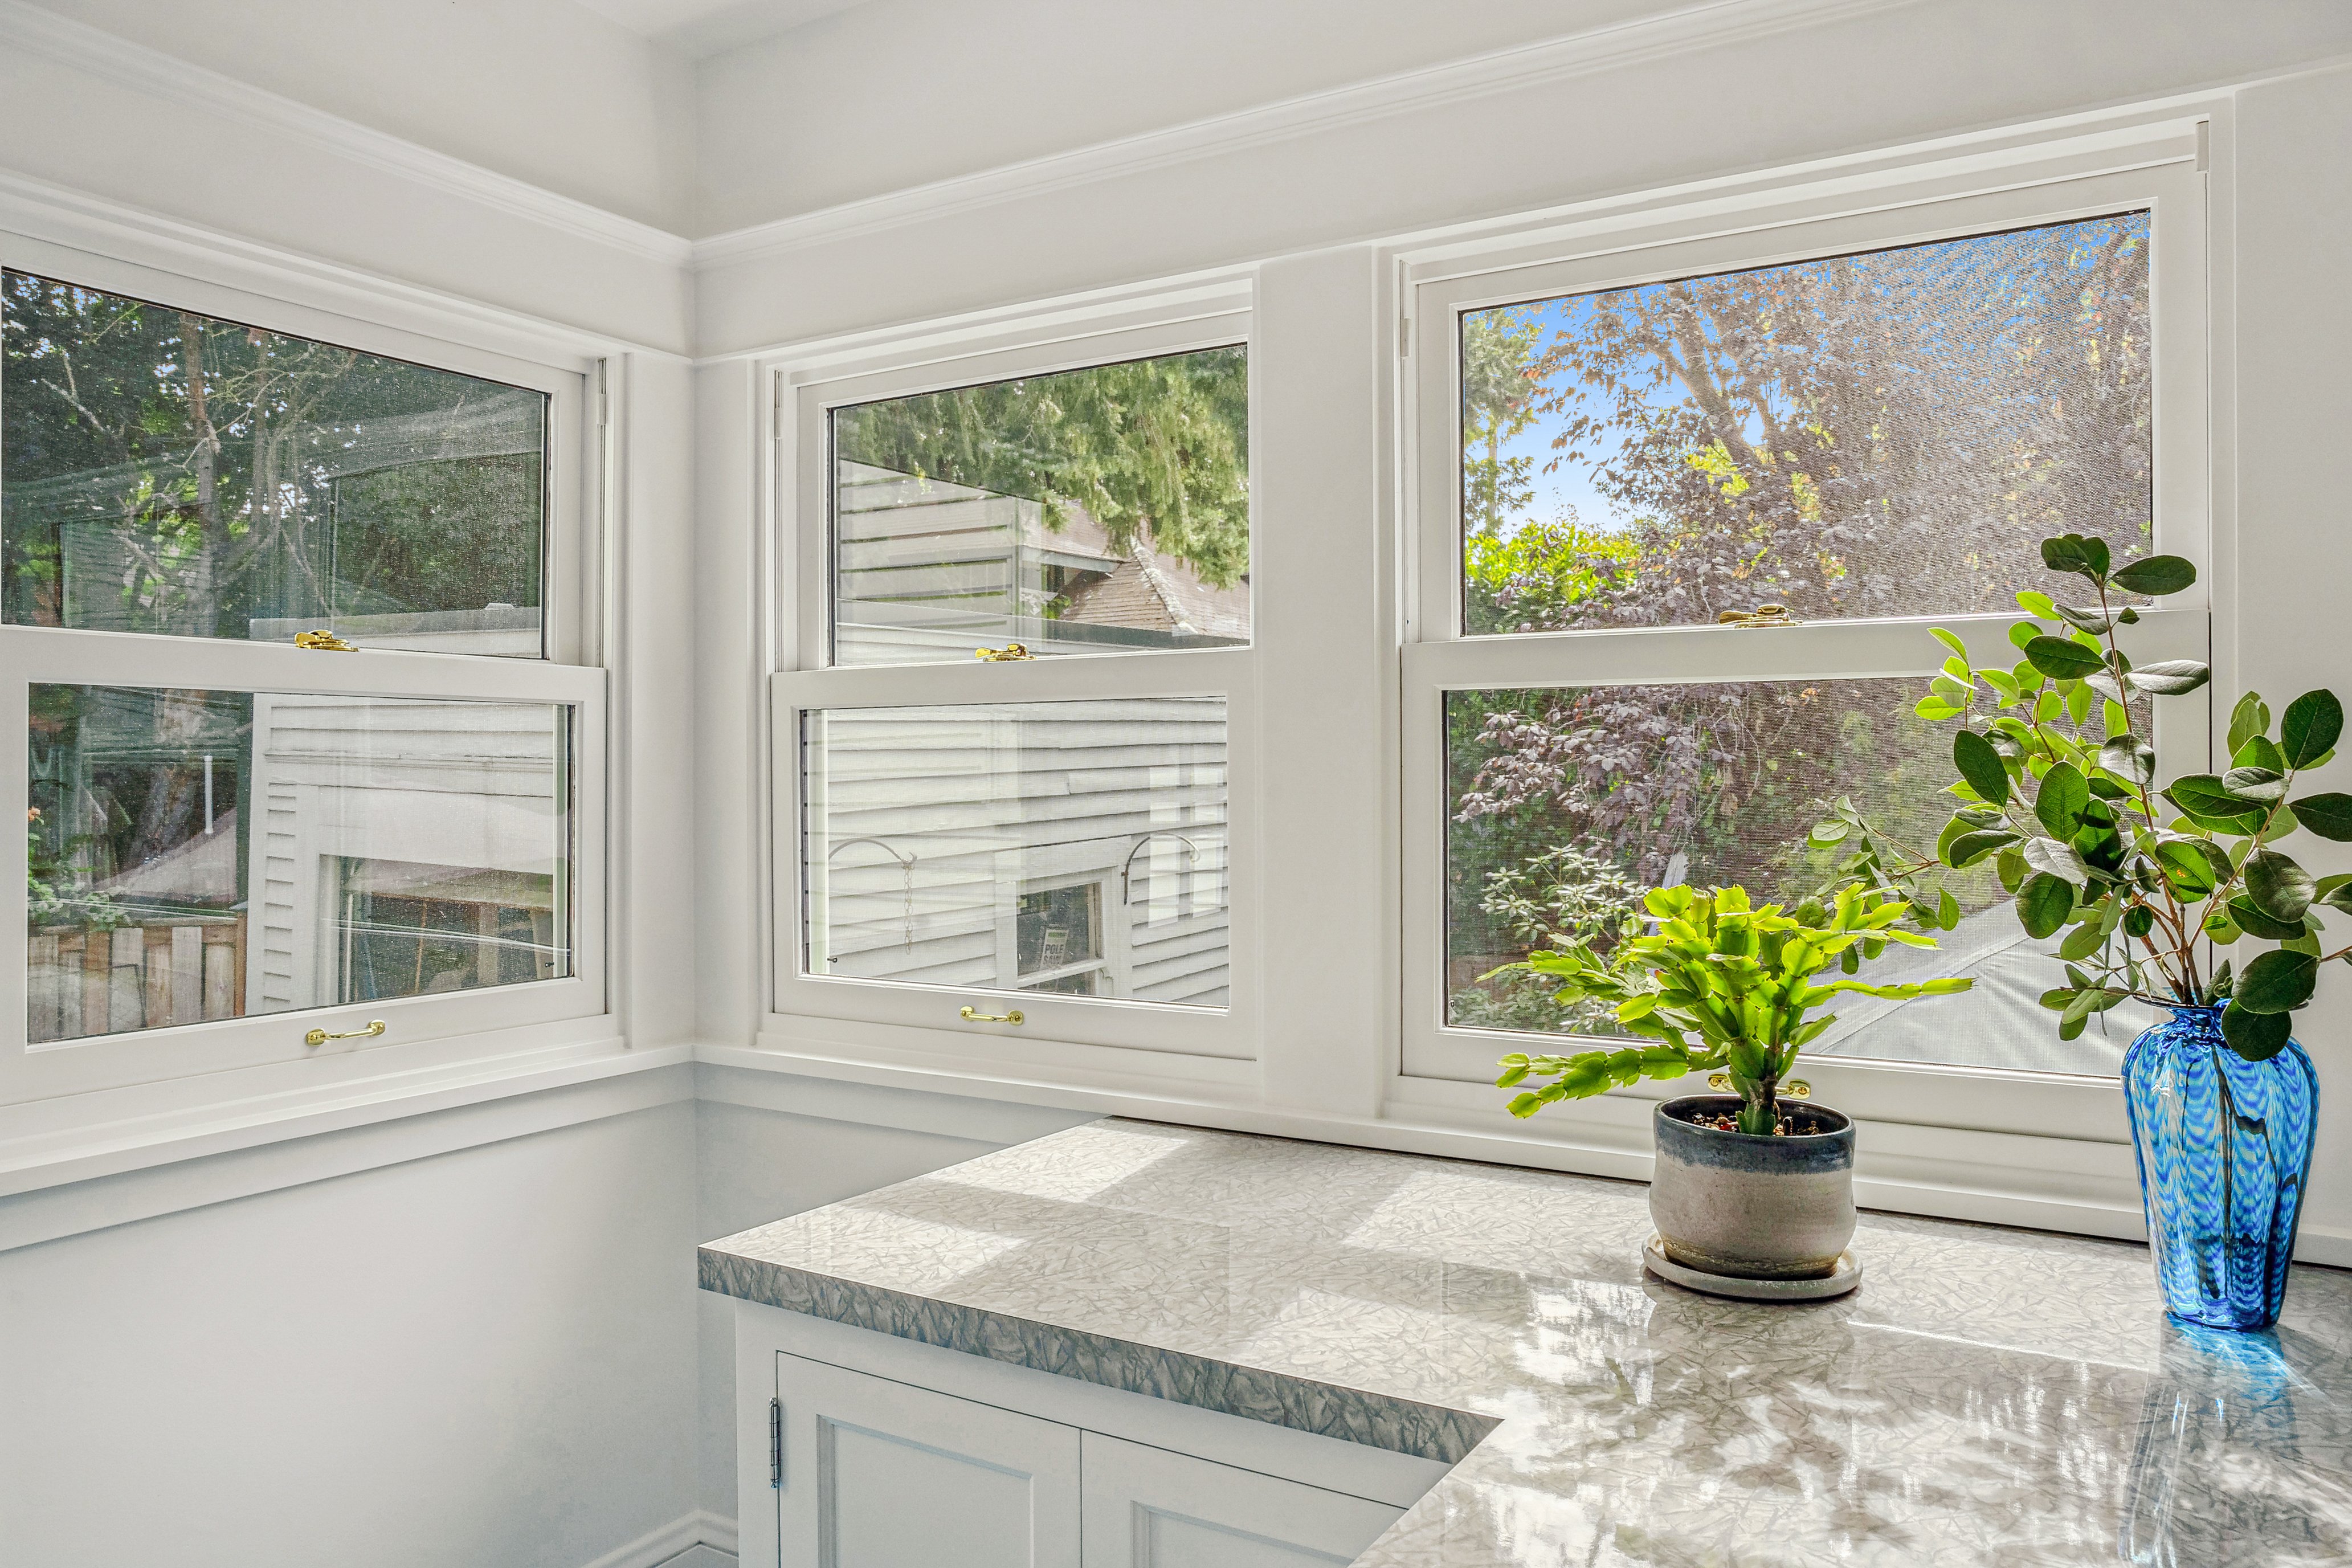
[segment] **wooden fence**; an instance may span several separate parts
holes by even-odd
[[[27,1040],[32,1044],[243,1016],[245,1003],[246,917],[239,914],[211,919],[163,921],[108,930],[79,928],[36,930],[29,939]]]

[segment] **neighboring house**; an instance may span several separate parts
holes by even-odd
[[[804,867],[811,914],[810,971],[824,975],[1222,1006],[1229,988],[1225,705],[1221,699],[1160,698],[945,708],[839,709],[809,714],[804,737]],[[1122,554],[1088,514],[1072,507],[1055,529],[1040,502],[851,462],[837,465],[835,659],[845,665],[971,657],[973,648],[1019,641],[1039,656],[1244,644],[1250,635],[1248,583],[1218,589],[1142,538]]]
[[[1240,645],[1249,637],[1249,588],[1246,578],[1223,589],[1205,584],[1189,564],[1154,550],[1143,537],[1127,552],[1115,551],[1103,526],[1080,508],[1064,508],[1061,527],[1051,527],[1040,502],[853,462],[840,462],[835,483],[836,662],[859,665],[968,655],[972,647],[1019,641],[1039,654]]]

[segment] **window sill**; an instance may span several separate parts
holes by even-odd
[[[90,1226],[26,1223],[35,1196],[55,1189],[201,1159],[688,1064],[694,1054],[688,1045],[634,1050],[600,1018],[585,1024],[534,1026],[474,1037],[466,1058],[422,1064],[369,1060],[378,1052],[186,1079],[0,1107],[0,1249]]]

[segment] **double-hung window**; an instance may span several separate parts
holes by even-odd
[[[1649,888],[1742,883],[1762,899],[1791,900],[1824,885],[1845,849],[1813,831],[1844,800],[1898,839],[1930,852],[1950,812],[1950,729],[1914,711],[1946,654],[1927,627],[1949,627],[1978,664],[2012,665],[2017,592],[2061,586],[2040,564],[2038,541],[2061,531],[2099,535],[2120,559],[2158,551],[2209,561],[2204,184],[2187,137],[2147,168],[2026,182],[1987,194],[1873,200],[1866,211],[1728,219],[1719,213],[1534,257],[1420,258],[1410,265],[1416,588],[1403,663],[1405,974],[1402,1098],[1471,1104],[1444,1085],[1486,1085],[1505,1051],[1564,1050],[1615,1029],[1607,1011],[1559,1004],[1540,979],[1502,967],[1531,952],[1612,930]],[[2062,1043],[2036,999],[2055,966],[2021,925],[1990,868],[1941,879],[1960,916],[1939,950],[1883,963],[1977,977],[1964,995],[1843,1005],[1804,1068],[1822,1098],[1859,1116],[2075,1137],[2108,1119],[2130,1019]],[[2204,585],[2140,614],[2135,658],[2209,656]],[[2201,768],[2209,722],[2200,700],[2167,702],[2154,731],[2162,772]],[[1558,1126],[1634,1126],[1664,1084],[1555,1110]]]
[[[791,616],[772,690],[775,1008],[794,1033],[894,1025],[869,1044],[955,1061],[1049,1060],[1073,1068],[1250,1056],[1252,918],[1232,871],[1250,862],[1246,780],[1254,729],[1248,319],[1224,303],[1213,310],[975,352],[778,373],[791,554],[781,563]]]
[[[427,1048],[463,1037],[592,1018],[604,1013],[602,935],[604,684],[589,605],[590,363],[526,362],[13,237],[0,280],[0,721],[20,762],[0,771],[0,808],[25,826],[26,866],[0,901],[25,957],[0,967],[0,1012],[23,1024],[22,1045],[0,1059],[0,1102],[365,1049]]]

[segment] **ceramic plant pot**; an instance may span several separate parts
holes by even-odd
[[[1782,1101],[1788,1133],[1767,1137],[1697,1126],[1688,1119],[1695,1115],[1735,1114],[1742,1102],[1734,1095],[1701,1095],[1667,1100],[1654,1109],[1655,1163],[1649,1205],[1664,1253],[1675,1263],[1706,1273],[1757,1279],[1824,1279],[1834,1272],[1857,1225],[1851,1182],[1855,1133],[1849,1117],[1827,1108]]]

